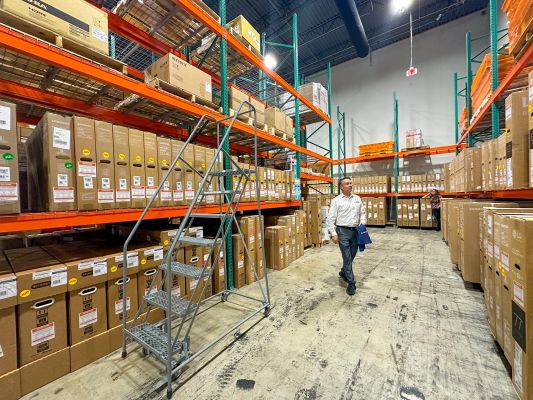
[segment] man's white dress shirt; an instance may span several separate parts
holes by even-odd
[[[341,193],[332,200],[329,211],[326,223],[327,223],[327,227],[332,236],[336,236],[335,225],[340,226],[355,227],[361,224],[366,224],[366,210],[364,205],[359,196],[353,194],[348,197]]]

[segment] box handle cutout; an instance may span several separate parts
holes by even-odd
[[[85,296],[95,293],[97,290],[97,289],[94,285],[93,287],[86,288],[80,291],[78,295]]]
[[[157,270],[155,269],[151,269],[144,272],[145,277],[146,276],[151,276],[157,273]]]
[[[124,285],[124,279],[122,278],[118,280],[115,283],[115,284],[121,286],[119,285]],[[130,281],[130,277],[127,277],[126,279],[126,283],[127,285]]]
[[[33,304],[31,308],[38,310],[44,308],[46,308],[54,304],[55,302],[56,301],[52,298],[48,298],[50,299],[46,299],[38,301]]]

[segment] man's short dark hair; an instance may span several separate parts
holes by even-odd
[[[349,179],[351,180],[351,177],[347,176],[342,177],[339,181],[339,185],[338,188],[339,195],[341,193],[341,189],[342,183],[344,180]]]

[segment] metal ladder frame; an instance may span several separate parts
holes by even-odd
[[[166,282],[167,298],[166,318],[152,325],[163,328],[167,336],[166,378],[161,380],[156,387],[160,388],[166,385],[168,399],[172,394],[172,378],[197,357],[259,313],[269,316],[271,305],[267,269],[264,265],[265,289],[262,285],[258,276],[256,262],[251,256],[236,218],[236,212],[250,179],[250,173],[254,173],[257,181],[258,173],[256,110],[250,102],[245,101],[241,103],[238,109],[233,116],[217,120],[207,115],[202,116],[174,159],[171,165],[174,166],[179,159],[196,174],[203,177],[198,187],[176,234],[168,250],[162,265],[166,264],[167,269],[162,272]],[[195,218],[201,217],[197,212],[207,194],[204,189],[206,182],[208,190],[212,185],[213,176],[218,179],[219,210],[222,211],[224,197],[226,208],[225,213],[219,212],[221,223],[210,249],[209,255],[205,261],[197,284],[189,300],[185,313],[174,318],[172,310],[172,274],[171,267],[175,249],[182,245],[179,241],[190,228]],[[226,232],[226,225],[230,216],[242,240],[245,253],[251,262],[252,269],[263,298],[259,299],[239,293],[234,289],[229,290],[225,279],[226,288],[222,292],[202,300],[215,268],[218,264],[220,248],[225,252],[226,237],[231,231]],[[239,322],[235,324],[193,354],[189,351],[189,335],[201,305],[214,297],[221,296],[222,303],[226,301],[231,293],[249,299],[260,302],[261,306]],[[237,116],[253,113],[254,141],[254,169],[244,170],[233,160],[223,146],[230,134]],[[204,175],[182,158],[185,148],[192,143],[210,121],[215,123],[217,128],[217,150]],[[124,243],[123,252],[124,261],[123,278],[127,278],[127,250],[130,243],[149,209],[159,194],[174,169],[170,168],[149,200],[137,222]],[[131,327],[127,328],[126,313],[126,288],[124,284],[122,322],[123,333],[122,344],[122,358],[127,356],[126,346],[128,338],[135,340],[135,338],[129,331],[136,323],[146,302],[145,295],[133,319]],[[230,176],[239,176],[239,182],[236,188],[231,187],[226,189],[224,183],[225,171],[215,175],[211,175],[213,168],[222,154],[227,156],[235,169],[228,170]],[[261,211],[260,188],[256,183],[255,187],[258,206],[259,225],[258,230],[261,234],[263,260],[266,260],[263,224]],[[231,121],[220,141],[220,123],[231,118]],[[201,280],[206,280],[197,303],[193,306]],[[172,319],[180,319],[176,334],[172,337]],[[153,305],[149,304],[142,324],[146,322]],[[179,340],[180,334],[186,322],[189,322],[185,335]],[[157,280],[153,279],[146,295],[150,295]],[[177,361],[174,356],[178,350],[181,357]],[[145,353],[151,351],[142,343]],[[248,110],[243,112],[242,108],[246,103]],[[227,253],[223,259],[227,261]],[[213,257],[216,249],[218,254]],[[231,174],[234,170],[238,174]],[[156,350],[151,349],[155,355]]]

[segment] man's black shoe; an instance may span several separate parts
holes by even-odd
[[[339,273],[339,276],[344,282],[349,283],[349,282],[344,272],[344,271],[341,270]]]
[[[349,283],[347,288],[346,291],[348,295],[352,296],[354,295],[356,291],[356,287],[354,283]]]

